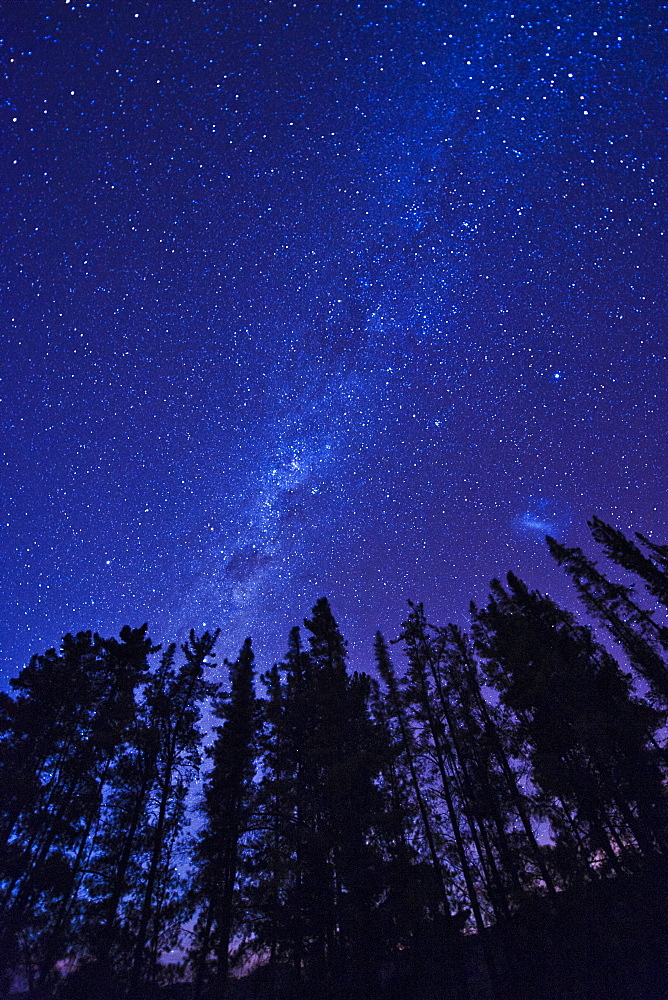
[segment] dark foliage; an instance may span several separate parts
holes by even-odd
[[[668,994],[668,811],[664,725],[668,701],[668,635],[660,609],[668,605],[668,549],[637,534],[634,542],[596,518],[589,525],[606,556],[660,606],[659,612],[640,607],[633,583],[610,580],[585,553],[548,539],[551,552],[573,580],[588,612],[618,642],[632,672],[628,674],[585,624],[513,575],[493,583],[486,607],[472,609],[471,638],[454,625],[430,625],[420,604],[411,604],[399,638],[407,669],[399,677],[382,635],[376,636],[375,653],[380,682],[346,669],[347,647],[326,599],[319,599],[301,630],[292,629],[285,659],[262,676],[263,696],[257,690],[250,638],[228,669],[228,686],[206,680],[216,635],[191,636],[180,652],[170,645],[157,660],[145,626],[107,640],[87,632],[65,637],[61,649],[33,657],[0,700],[0,995],[108,1000],[255,1000],[438,998],[442,1000],[658,1000]],[[202,711],[215,718],[199,800],[193,790],[202,770]]]

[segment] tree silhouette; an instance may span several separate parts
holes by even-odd
[[[44,980],[67,940],[74,904],[113,767],[135,715],[134,691],[148,671],[147,656],[154,651],[144,625],[141,629],[123,628],[118,639],[105,640],[88,632],[65,636],[60,653],[52,649],[32,661],[10,685],[19,694],[14,699],[4,696],[2,704],[6,737],[2,745],[2,763],[3,859],[2,925],[0,951],[5,963],[15,951],[16,935],[19,929],[25,945],[31,938],[29,969]]]
[[[547,543],[551,554],[573,580],[579,596],[590,615],[604,625],[626,653],[632,666],[648,684],[659,704],[668,709],[668,665],[665,658],[668,647],[668,629],[655,621],[652,614],[642,609],[634,599],[632,587],[609,581],[592,560],[588,559],[579,547],[569,548],[548,536]],[[640,575],[652,595],[664,599],[666,585],[662,546],[654,546],[651,550],[657,554],[658,567],[652,559],[647,559],[633,543],[601,521],[594,519],[590,525],[593,534],[613,560],[625,568]]]
[[[135,989],[142,979],[154,977],[160,950],[160,940],[163,929],[163,911],[170,892],[178,888],[179,876],[173,864],[173,850],[184,821],[186,791],[199,770],[201,734],[197,727],[203,699],[212,693],[212,687],[204,678],[204,671],[218,635],[206,632],[198,638],[192,630],[189,639],[181,648],[185,659],[179,668],[174,667],[175,647],[171,645],[163,656],[158,669],[150,679],[145,698],[149,722],[157,743],[153,792],[150,811],[145,820],[143,834],[145,862],[141,867],[141,883],[134,886],[134,917],[136,921],[130,971],[131,989]]]
[[[218,693],[213,701],[213,715],[222,721],[222,725],[215,727],[216,740],[207,753],[212,762],[212,767],[206,778],[201,809],[205,817],[205,823],[199,835],[195,858],[197,875],[196,886],[201,908],[195,968],[196,997],[201,991],[210,951],[216,954],[216,968],[222,993],[228,973],[230,940],[233,923],[233,898],[238,874],[240,841],[247,829],[253,794],[254,763],[257,751],[256,739],[259,721],[259,704],[254,691],[254,659],[250,639],[246,639],[236,661],[229,663],[230,695]]]
[[[576,624],[572,616],[547,597],[529,589],[514,574],[508,574],[508,590],[493,580],[489,604],[476,612],[475,632],[478,645],[486,658],[489,677],[499,691],[502,702],[517,715],[520,736],[531,759],[533,781],[548,796],[566,804],[590,865],[603,853],[611,867],[620,872],[639,853],[649,857],[666,852],[666,803],[657,756],[650,743],[658,714],[632,695],[629,681],[610,654],[595,641],[589,629]]]

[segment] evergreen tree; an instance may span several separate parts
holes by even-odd
[[[444,914],[449,912],[449,901],[442,863],[437,848],[437,840],[434,828],[434,817],[429,807],[419,772],[418,752],[416,746],[415,735],[409,721],[392,661],[382,634],[378,632],[375,639],[375,651],[377,668],[387,688],[387,700],[389,715],[395,720],[398,731],[398,745],[410,778],[410,784],[412,795],[418,810],[423,834],[427,844],[429,860],[433,869],[434,877],[433,883],[436,890],[436,909],[440,908]]]
[[[385,799],[379,785],[386,752],[383,729],[372,718],[370,709],[371,683],[367,676],[346,674],[346,647],[326,599],[318,601],[305,625],[309,635],[309,653],[302,648],[299,630],[293,629],[285,662],[267,676],[268,694],[262,790],[263,834],[256,846],[258,862],[266,864],[264,871],[255,871],[252,898],[262,943],[266,944],[275,960],[288,961],[297,972],[324,985],[360,974],[369,965],[369,942],[383,891],[382,876],[384,861],[381,829]]]
[[[568,548],[548,536],[547,543],[551,554],[573,580],[579,596],[590,615],[605,626],[625,651],[632,666],[648,684],[659,704],[668,707],[668,665],[665,660],[668,647],[668,630],[654,621],[652,615],[640,608],[633,598],[632,588],[608,580],[580,548]],[[624,558],[629,569],[632,565],[637,571],[639,565],[633,553],[626,560],[626,550],[616,536],[607,543],[611,553],[618,552],[620,562]],[[602,540],[610,537],[601,527],[602,522],[593,522],[597,537]],[[654,578],[650,576],[652,583],[656,590]]]
[[[306,842],[305,884],[311,929],[310,944],[316,963],[323,961],[329,975],[336,976],[364,965],[363,942],[382,888],[378,883],[379,859],[374,827],[384,805],[376,784],[382,757],[379,734],[369,714],[370,678],[362,674],[347,675],[345,665],[346,647],[326,598],[318,601],[304,624],[309,633],[310,657],[310,718],[304,744],[309,801],[304,803],[309,827]]]
[[[500,692],[501,701],[517,715],[519,732],[531,759],[533,782],[552,800],[565,803],[592,864],[603,854],[612,868],[619,871],[639,853],[649,857],[666,853],[666,802],[657,759],[651,747],[651,736],[658,714],[632,696],[628,679],[608,652],[596,643],[591,633],[547,597],[531,591],[513,574],[508,575],[508,591],[494,580],[489,604],[475,614],[475,633],[480,650],[486,658],[489,677]]]
[[[410,604],[410,614],[404,623],[401,636],[408,661],[406,697],[413,710],[415,720],[422,730],[436,767],[438,791],[445,804],[450,833],[454,840],[455,850],[454,867],[463,875],[464,889],[463,897],[472,908],[478,932],[485,928],[476,883],[465,837],[463,813],[455,791],[459,777],[453,744],[447,730],[447,716],[449,709],[446,698],[438,698],[433,686],[434,679],[438,677],[438,652],[429,632],[422,605]]]
[[[653,543],[640,533],[636,533],[636,537],[651,554],[648,558],[636,544],[622,533],[595,516],[588,524],[593,537],[602,547],[607,557],[617,564],[641,578],[650,594],[664,606],[668,607],[668,546]],[[665,642],[668,638],[668,629],[663,629],[660,633]]]
[[[541,871],[540,854],[534,836],[530,805],[520,790],[511,757],[519,757],[512,727],[502,713],[487,703],[482,692],[482,681],[472,648],[465,635],[454,624],[432,630],[432,652],[429,661],[434,684],[434,699],[443,717],[457,771],[459,800],[470,832],[473,852],[488,903],[497,919],[508,916],[514,901],[523,893],[529,869],[534,865],[550,889],[549,877]],[[524,837],[516,829],[519,821]]]
[[[236,662],[229,664],[230,695],[217,694],[213,704],[213,714],[224,723],[215,728],[216,740],[207,753],[212,761],[212,768],[206,777],[202,810],[206,822],[200,833],[196,853],[197,889],[202,909],[198,927],[199,937],[195,969],[196,995],[200,994],[210,951],[216,954],[216,968],[222,995],[228,971],[228,958],[233,920],[233,900],[240,864],[240,844],[248,829],[254,790],[253,781],[259,719],[259,703],[254,690],[254,659],[250,639],[246,639]]]
[[[144,978],[154,979],[165,920],[164,905],[167,897],[178,893],[180,878],[174,865],[173,850],[184,824],[186,792],[199,771],[201,734],[197,726],[203,699],[212,693],[212,686],[204,678],[204,670],[219,633],[204,633],[198,638],[191,629],[189,640],[181,646],[185,662],[177,669],[174,664],[175,646],[169,646],[147,688],[145,698],[151,724],[158,746],[151,812],[144,826],[145,857],[141,884],[135,885],[133,899],[135,926],[130,979],[132,989]]]
[[[100,976],[114,977],[129,972],[136,919],[136,888],[144,880],[148,832],[155,796],[161,747],[160,733],[149,704],[143,697],[131,729],[110,777],[109,789],[85,885],[85,899],[81,921],[81,935],[88,954],[96,961]],[[166,655],[173,658],[173,649],[169,648]]]
[[[259,878],[256,892],[261,940],[270,947],[272,965],[279,958],[288,959],[299,978],[307,961],[307,900],[306,887],[307,865],[306,847],[311,818],[312,767],[305,750],[311,724],[311,694],[314,685],[312,661],[302,646],[299,628],[295,626],[290,633],[286,658],[280,669],[275,668],[266,679],[268,694],[263,763],[264,777],[262,799],[265,812],[264,854],[268,864],[265,876]]]
[[[258,835],[254,838],[246,872],[246,907],[257,944],[268,949],[270,970],[274,979],[280,962],[292,961],[296,972],[301,975],[302,930],[300,893],[298,805],[302,792],[299,781],[299,748],[301,744],[299,711],[294,706],[295,687],[291,687],[288,695],[288,683],[284,678],[284,670],[293,680],[301,675],[307,655],[302,652],[298,628],[293,628],[290,634],[288,653],[284,664],[274,666],[262,678],[266,691],[262,714],[262,725],[258,740],[261,764],[261,776],[258,787],[256,820]]]
[[[31,975],[45,978],[68,941],[73,907],[87,861],[110,773],[135,713],[134,690],[148,671],[147,656],[153,650],[144,625],[141,629],[123,628],[119,640],[105,640],[88,632],[65,636],[59,655],[54,649],[34,658],[11,685],[18,694],[14,699],[4,696],[2,703],[5,737],[2,743],[0,792],[3,818],[2,926],[0,950],[4,963],[10,962],[18,932],[28,950]]]
[[[385,932],[389,947],[394,945],[394,965],[398,953],[408,959],[411,977],[427,981],[443,979],[439,988],[447,996],[459,996],[464,986],[463,952],[459,931],[465,922],[468,912],[458,908],[459,899],[452,891],[453,880],[445,846],[449,832],[444,829],[442,803],[433,795],[431,768],[432,755],[416,727],[383,638],[377,633],[375,647],[377,666],[387,689],[385,709],[394,724],[397,757],[395,766],[386,780],[389,792],[395,796],[394,787],[399,784],[399,804],[394,841],[389,853],[392,860],[384,879],[387,889],[386,905],[392,922]]]

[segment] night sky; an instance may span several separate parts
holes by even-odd
[[[424,601],[429,619],[465,623],[469,599],[484,602],[488,580],[513,568],[533,584],[574,603],[543,542],[547,531],[571,544],[587,544],[586,519],[595,513],[622,529],[668,541],[666,182],[667,5],[633,0],[476,0],[326,0],[237,0],[210,4],[200,0],[11,0],[3,5],[0,175],[2,224],[0,297],[2,470],[0,671],[6,678],[68,631],[92,628],[108,636],[146,621],[156,642],[183,636],[186,628],[221,627],[220,655],[230,654],[252,634],[262,671],[284,652],[288,629],[326,594],[350,644],[352,667],[368,669],[374,629],[396,637],[409,599]]]

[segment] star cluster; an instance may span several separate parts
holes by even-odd
[[[249,0],[245,2],[40,0],[11,6],[2,30],[2,292],[2,518],[0,522],[3,670],[7,675],[65,632],[93,627],[106,635],[147,620],[157,641],[203,625],[222,627],[221,652],[229,654],[251,633],[265,664],[280,655],[287,630],[324,594],[329,595],[358,667],[368,667],[370,640],[377,626],[395,635],[408,599],[423,600],[434,620],[462,620],[470,598],[482,600],[489,578],[512,568],[559,596],[567,592],[541,541],[546,531],[582,544],[593,512],[626,531],[638,529],[662,542],[668,535],[665,422],[668,401],[665,148],[667,11],[635,0],[482,0],[445,4],[437,0]]]

